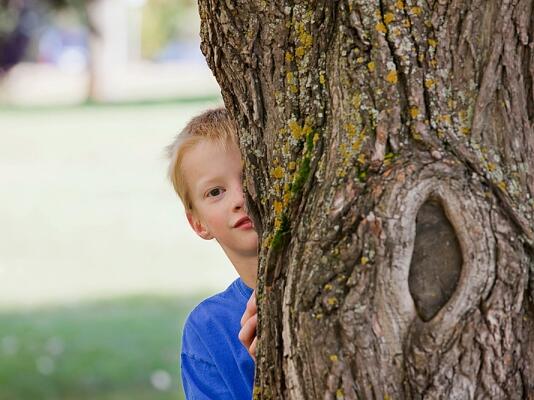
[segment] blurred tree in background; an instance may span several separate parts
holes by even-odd
[[[196,3],[192,0],[0,0],[0,81],[5,82],[9,70],[22,61],[31,63],[48,64],[64,72],[78,74],[78,79],[87,80],[85,99],[99,103],[111,101],[117,76],[124,76],[126,71],[131,71],[145,61],[165,62],[170,61],[204,62],[199,50],[199,21]]]
[[[0,0],[0,76],[21,60],[28,45],[30,36],[28,31],[24,29],[24,19],[28,12],[27,2],[11,0]]]
[[[144,4],[142,27],[142,54],[144,58],[152,59],[170,42],[178,38],[189,38],[195,35],[198,37],[198,24],[191,24],[198,18],[196,2],[189,0],[149,0]]]
[[[99,0],[0,0],[0,76],[18,63],[26,58],[38,31],[38,27],[47,24],[52,24],[58,13],[67,12],[77,18],[81,26],[85,27],[91,36],[98,36],[98,26],[100,21],[91,20],[91,3],[97,4]],[[178,41],[192,41],[197,42],[199,25],[196,4],[193,0],[125,0],[124,3],[142,7],[141,42],[141,56],[146,59],[155,59],[171,43]]]
[[[15,65],[24,59],[32,38],[34,31],[39,24],[48,14],[63,9],[70,8],[77,11],[80,18],[80,22],[91,28],[91,24],[88,17],[87,10],[87,5],[93,1],[91,0],[0,0],[0,77]]]

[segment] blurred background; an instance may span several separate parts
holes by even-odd
[[[0,0],[0,400],[39,399],[183,399],[179,375],[180,335],[185,316],[200,299],[226,287],[237,275],[216,243],[201,241],[189,228],[183,214],[183,208],[166,177],[167,164],[164,149],[191,116],[208,107],[222,103],[218,87],[199,49],[199,21],[195,0]]]

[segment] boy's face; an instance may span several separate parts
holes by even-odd
[[[203,140],[186,152],[182,160],[183,173],[193,207],[192,212],[186,212],[189,222],[197,234],[201,237],[208,240],[213,238],[217,240],[232,261],[235,257],[257,257],[257,234],[251,221],[246,214],[242,184],[242,164],[239,150],[233,145],[226,151],[218,144],[209,140]]]

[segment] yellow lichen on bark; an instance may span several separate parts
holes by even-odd
[[[384,16],[383,18],[386,25],[390,24],[391,22],[395,20],[395,17],[393,13],[391,12],[387,12]]]
[[[383,33],[387,33],[387,29],[383,22],[378,22],[375,26],[375,28],[378,32]]]
[[[285,53],[285,58],[286,62],[290,63],[294,58],[292,54],[288,52]]]
[[[386,76],[386,81],[392,84],[396,84],[398,81],[397,71],[395,70],[390,70]]]
[[[410,14],[412,14],[418,16],[422,13],[422,8],[418,6],[415,6],[410,8]]]
[[[274,178],[279,179],[283,178],[285,172],[283,168],[281,166],[277,166],[272,170],[271,174]]]

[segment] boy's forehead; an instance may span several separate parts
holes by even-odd
[[[188,189],[192,189],[196,186],[202,185],[225,174],[232,165],[239,162],[239,168],[242,168],[241,155],[236,145],[232,143],[223,143],[213,140],[203,140],[190,148],[184,155],[182,162],[182,167],[185,179]]]
[[[184,159],[188,159],[188,163],[202,165],[210,164],[210,161],[215,161],[216,159],[241,157],[239,149],[235,143],[228,141],[226,142],[221,140],[209,139],[203,139],[195,144],[185,152]]]

